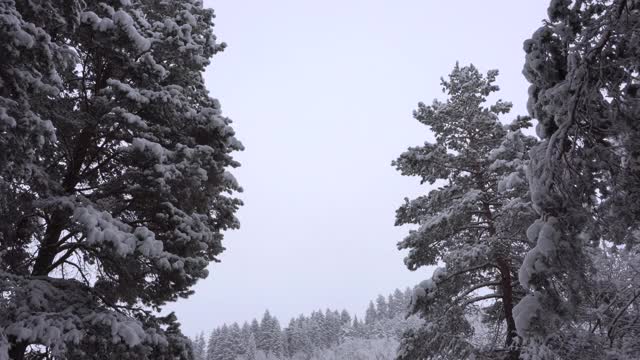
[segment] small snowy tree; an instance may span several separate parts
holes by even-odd
[[[246,346],[246,352],[244,356],[245,360],[254,360],[256,359],[257,347],[254,335],[255,334],[251,333],[247,341]]]
[[[374,301],[370,301],[365,313],[365,315],[364,324],[368,325],[372,325],[374,323],[378,320],[378,316],[377,311],[373,302]]]
[[[340,313],[340,320],[342,325],[345,325],[350,326],[352,321],[351,316],[346,309],[343,309]]]
[[[194,360],[206,360],[206,342],[204,337],[204,333],[202,333],[197,335],[195,339],[192,342],[192,346],[194,358]]]
[[[221,332],[220,328],[215,328],[217,329],[212,330],[208,339],[207,344],[207,355],[206,360],[216,360],[216,350],[220,347],[221,343]]]
[[[112,358],[190,358],[188,339],[180,335],[174,317],[158,318],[152,313],[166,303],[189,295],[194,282],[207,276],[207,267],[222,251],[222,231],[239,226],[234,214],[241,203],[232,194],[240,188],[228,170],[237,166],[230,153],[242,149],[227,118],[222,117],[219,102],[209,97],[202,75],[212,56],[223,49],[212,33],[213,11],[203,8],[200,0],[179,1],[13,1],[0,1],[0,175],[0,359],[19,359],[42,351],[59,358],[90,357],[93,348],[103,350]]]
[[[456,65],[448,79],[442,81],[443,90],[449,97],[444,103],[435,99],[432,105],[420,104],[413,117],[433,130],[435,143],[426,142],[423,146],[410,148],[392,163],[404,175],[419,176],[422,182],[443,184],[426,195],[407,201],[397,211],[396,225],[413,224],[419,225],[398,246],[410,251],[404,262],[411,269],[444,263],[444,267],[435,270],[431,279],[425,280],[415,288],[412,312],[418,313],[427,321],[418,331],[410,331],[404,339],[399,355],[399,359],[432,358],[463,358],[467,355],[484,351],[502,351],[503,349],[483,349],[473,346],[469,340],[473,330],[466,316],[477,312],[478,306],[483,308],[488,322],[505,323],[504,344],[511,360],[518,357],[515,324],[511,309],[523,293],[514,282],[517,269],[527,248],[525,230],[534,213],[529,203],[524,171],[527,151],[535,140],[522,134],[519,130],[530,125],[528,119],[519,117],[509,125],[502,125],[498,116],[508,112],[512,104],[499,100],[489,106],[484,105],[488,96],[499,89],[494,83],[498,72],[494,69],[483,76],[473,65],[462,67]]]
[[[247,343],[244,338],[240,327],[236,322],[229,327],[229,336],[228,334],[226,349],[230,352],[231,356],[228,359],[233,359],[240,355],[245,355],[247,352]]]
[[[519,282],[530,290],[515,308],[518,331],[527,344],[527,354],[530,358],[561,359],[595,358],[628,359],[640,357],[637,328],[631,325],[637,322],[640,295],[637,291],[637,246],[640,241],[640,140],[640,99],[640,44],[640,2],[623,0],[587,0],[581,1],[553,0],[548,9],[549,18],[525,43],[526,59],[524,74],[530,84],[528,110],[538,122],[537,132],[542,141],[532,149],[528,175],[532,200],[539,217],[529,228],[528,235],[536,245],[526,256],[519,273]],[[611,276],[610,269],[615,269],[615,281]]]
[[[382,319],[390,317],[389,314],[389,305],[386,301],[385,297],[383,295],[379,295],[376,299],[376,305],[377,315],[378,319]]]
[[[282,331],[278,319],[270,314],[268,310],[266,310],[260,323],[260,330],[258,335],[256,338],[257,349],[258,349],[276,356],[281,356],[284,352],[284,341]]]

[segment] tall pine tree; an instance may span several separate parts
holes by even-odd
[[[519,130],[530,125],[528,118],[519,117],[509,125],[502,125],[498,116],[508,113],[512,104],[500,100],[486,106],[487,97],[499,89],[495,82],[498,72],[492,69],[484,77],[473,65],[461,67],[457,63],[447,80],[442,80],[443,91],[449,96],[445,102],[434,100],[431,106],[420,103],[413,117],[431,129],[436,142],[410,148],[392,164],[404,175],[421,177],[421,183],[442,184],[427,195],[406,201],[397,211],[396,225],[414,224],[419,226],[398,244],[400,249],[409,249],[405,262],[411,270],[444,262],[444,267],[435,270],[432,277],[416,287],[412,311],[421,315],[427,321],[421,329],[406,334],[399,355],[399,359],[464,358],[479,351],[469,340],[473,330],[467,316],[478,314],[478,306],[486,311],[489,322],[505,324],[503,348],[489,350],[499,352],[506,350],[510,359],[518,359],[516,330],[512,309],[522,295],[522,290],[516,284],[517,269],[527,248],[525,229],[535,213],[529,203],[524,171],[527,151],[535,140],[522,134]],[[489,310],[494,307],[501,309],[497,313]]]
[[[212,56],[223,49],[212,32],[214,14],[198,0],[171,2],[155,0],[79,1],[0,1],[0,133],[0,281],[0,359],[22,359],[42,351],[59,358],[101,358],[100,351],[112,358],[188,358],[188,346],[179,354],[174,353],[189,341],[180,334],[174,317],[158,318],[150,311],[189,294],[196,281],[207,276],[207,267],[222,251],[222,231],[239,226],[234,214],[241,202],[232,196],[240,188],[228,170],[239,165],[230,154],[242,148],[216,100],[209,97],[202,75]]]

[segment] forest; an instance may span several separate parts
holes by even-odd
[[[193,339],[195,360],[278,359],[375,359],[393,357],[402,334],[409,329],[417,328],[421,321],[417,316],[406,317],[406,312],[413,293],[408,287],[404,292],[398,289],[387,297],[380,295],[369,303],[363,319],[358,319],[357,315],[353,316],[346,310],[317,310],[306,316],[302,314],[291,320],[285,328],[281,328],[279,320],[266,311],[260,321],[256,319],[242,324],[226,324],[211,330],[206,336],[203,332]]]
[[[184,333],[176,313],[163,311],[168,305],[189,297],[234,244],[222,242],[229,232],[239,228],[242,186],[235,176],[244,145],[205,82],[204,73],[214,57],[228,47],[214,35],[214,12],[198,0],[0,0],[0,360],[46,359],[305,360],[423,360],[521,360],[640,360],[640,0],[550,0],[546,19],[523,40],[522,74],[528,84],[526,114],[512,114],[513,104],[501,98],[498,70],[484,71],[472,64],[458,63],[434,87],[442,90],[440,98],[417,104],[412,116],[424,130],[424,143],[409,146],[390,163],[398,175],[417,179],[427,190],[416,196],[407,196],[389,220],[406,232],[388,252],[403,251],[406,271],[428,271],[431,276],[409,289],[373,298],[361,319],[346,310],[320,310],[282,321],[268,311],[258,320],[221,325],[191,338]],[[247,263],[247,270],[262,271]]]

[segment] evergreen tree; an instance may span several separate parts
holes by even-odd
[[[379,295],[376,299],[376,304],[377,318],[380,319],[388,318],[389,316],[389,305],[386,301],[385,297],[383,295]]]
[[[278,319],[272,316],[267,309],[260,323],[260,331],[256,341],[257,345],[257,349],[264,351],[266,353],[270,353],[276,356],[281,356],[284,352],[284,341],[280,325]]]
[[[314,343],[312,339],[310,323],[309,319],[301,315],[298,319],[297,323],[298,333],[298,337],[299,343],[297,352],[303,354],[307,358],[313,353],[314,349]]]
[[[353,330],[352,333],[352,337],[364,337],[363,325],[360,321],[357,316],[354,316],[353,324],[352,326]]]
[[[207,352],[206,359],[209,360],[216,360],[216,352],[217,350],[220,346],[220,330],[221,329],[217,328],[213,330],[212,330],[209,337],[207,344]]]
[[[251,328],[248,322],[244,322],[241,328],[241,336],[242,340],[245,345],[248,344],[250,336],[252,335]]]
[[[193,350],[194,360],[206,360],[206,343],[204,337],[204,333],[199,333],[201,334],[197,335],[193,342]]]
[[[309,333],[314,346],[318,348],[323,348],[327,346],[325,342],[323,327],[324,327],[324,316],[322,311],[313,311],[309,319]]]
[[[288,326],[284,329],[284,333],[286,334],[285,349],[286,354],[290,356],[294,354],[298,351],[297,341],[296,336],[297,338],[297,319],[293,318],[289,322]]]
[[[257,349],[266,352],[270,351],[270,337],[269,333],[271,324],[271,316],[270,311],[266,310],[260,322],[260,325],[256,334],[256,341]]]
[[[249,336],[248,340],[245,347],[246,348],[246,352],[244,356],[246,360],[256,360],[257,347],[255,337],[253,333],[252,332]]]
[[[227,324],[223,324],[218,334],[217,346],[213,352],[214,356],[214,360],[229,360],[234,358],[234,354],[233,343],[231,338],[230,329]]]
[[[0,212],[0,290],[0,358],[24,359],[44,351],[57,358],[102,358],[103,351],[111,358],[190,358],[188,339],[181,335],[174,318],[156,316],[151,310],[190,294],[196,281],[207,276],[207,267],[222,251],[222,231],[239,226],[234,214],[241,203],[232,194],[240,188],[228,170],[239,165],[230,154],[242,148],[216,100],[210,98],[201,75],[213,55],[223,49],[212,33],[214,11],[202,8],[202,1],[97,1],[93,0],[45,1],[0,1]]]
[[[330,311],[328,308],[325,313],[325,324],[324,326],[325,340],[328,347],[336,345],[340,343],[341,332],[342,326],[342,321],[339,312],[335,311]]]
[[[364,324],[369,325],[371,325],[377,321],[377,312],[374,304],[373,301],[370,301],[367,309],[365,313],[365,317]]]
[[[313,345],[309,336],[308,329],[307,319],[302,316],[291,320],[287,329],[287,338],[288,354],[292,357],[296,355],[296,354],[309,355],[313,352]]]
[[[639,330],[637,326],[639,303],[637,274],[640,215],[638,204],[640,197],[640,129],[638,122],[640,112],[638,68],[640,64],[638,34],[640,30],[640,5],[638,1],[614,0],[608,1],[587,0],[583,1],[551,1],[548,11],[549,18],[525,43],[526,61],[523,73],[530,83],[528,110],[538,122],[537,132],[542,141],[532,149],[528,176],[532,201],[539,216],[527,232],[535,247],[528,252],[519,273],[519,281],[530,291],[515,309],[519,334],[525,338],[527,356],[531,358],[567,359],[590,358],[630,359],[640,357]]]
[[[256,339],[256,342],[259,337],[260,331],[260,325],[256,318],[251,321],[250,328],[250,330]]]
[[[409,287],[407,287],[404,292],[403,294],[405,307],[407,310],[413,299],[413,290]]]
[[[536,140],[522,134],[519,130],[530,125],[529,119],[519,117],[509,125],[502,125],[498,116],[508,113],[512,104],[500,100],[485,107],[486,98],[499,89],[494,83],[498,72],[492,69],[484,77],[473,65],[460,67],[457,63],[447,80],[442,80],[443,91],[449,96],[445,102],[435,100],[431,106],[420,103],[413,116],[432,130],[435,136],[435,143],[426,142],[423,146],[410,148],[393,163],[403,175],[419,176],[422,182],[433,183],[444,180],[444,184],[428,194],[406,202],[397,211],[396,225],[415,224],[419,226],[398,244],[400,249],[409,249],[406,264],[411,270],[444,262],[445,267],[436,269],[430,279],[424,281],[416,287],[412,311],[421,315],[427,321],[421,329],[408,333],[399,354],[400,359],[453,357],[460,358],[479,352],[468,339],[474,330],[465,317],[476,312],[477,306],[488,307],[496,303],[501,309],[499,315],[489,321],[505,323],[504,343],[511,359],[518,359],[517,337],[512,309],[523,291],[514,285],[517,269],[528,246],[525,234],[527,223],[534,218],[534,212],[529,203],[524,171],[527,162],[526,153]]]
[[[341,323],[344,327],[344,325],[350,326],[352,320],[350,315],[346,309],[345,309],[341,311],[340,315]]]
[[[404,294],[398,289],[396,289],[393,294],[389,296],[389,306],[390,312],[393,317],[406,314],[408,305],[405,301]]]
[[[394,318],[397,314],[397,307],[395,303],[395,299],[392,293],[387,296],[387,315],[389,319],[390,319]]]
[[[244,355],[247,351],[246,346],[242,332],[240,327],[237,323],[233,323],[229,328],[228,345],[226,346],[232,356],[231,356],[230,360],[234,360],[237,356]]]

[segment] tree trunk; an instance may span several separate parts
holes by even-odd
[[[57,210],[52,214],[43,238],[39,248],[33,268],[31,272],[32,276],[47,276],[51,270],[51,266],[57,256],[60,244],[58,242],[63,231],[68,227],[69,219],[69,214],[67,210]],[[78,176],[86,156],[93,132],[91,128],[84,128],[76,140],[77,142],[74,152],[74,156],[66,175],[62,182],[64,194],[72,194],[74,188],[79,180]],[[11,348],[9,352],[10,358],[16,360],[20,360],[24,359],[26,349],[29,344],[25,342],[16,342],[16,339],[9,340]]]
[[[15,342],[15,338],[14,341],[10,341],[11,347],[9,351],[9,358],[13,360],[23,360],[25,355],[26,349],[28,345],[24,342]]]
[[[58,248],[57,243],[64,228],[68,217],[60,209],[52,215],[36,258],[32,272],[32,276],[46,276],[50,271],[49,267],[51,266],[58,252]]]
[[[515,360],[519,359],[519,350],[511,348],[514,343],[514,339],[518,337],[513,316],[513,294],[511,273],[510,269],[509,262],[503,259],[498,259],[497,263],[501,276],[500,283],[501,281],[502,302],[505,319],[507,326],[507,331],[505,345],[509,350],[509,360]]]
[[[510,261],[506,259],[502,255],[498,255],[496,261],[500,274],[500,279],[501,297],[504,315],[507,326],[507,330],[505,342],[505,347],[509,349],[509,354],[507,359],[512,360],[519,360],[520,351],[519,348],[511,348],[514,344],[514,340],[518,337],[513,316],[513,293],[511,271]],[[485,203],[483,206],[486,219],[489,224],[489,232],[492,237],[496,237],[496,228],[495,230],[493,215],[489,204]],[[510,250],[504,253],[509,254]]]

